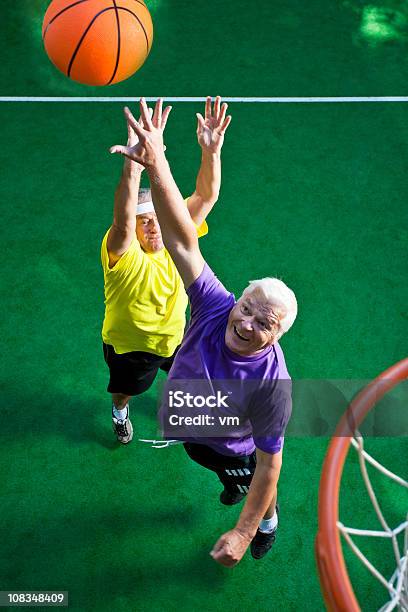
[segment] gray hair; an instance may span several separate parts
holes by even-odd
[[[151,201],[152,197],[151,190],[150,188],[140,188],[138,194],[138,204],[142,204],[146,202]]]
[[[248,286],[243,292],[242,297],[247,296],[256,290],[260,291],[267,302],[281,311],[283,315],[280,320],[279,331],[276,339],[278,339],[290,329],[296,318],[297,314],[297,301],[294,292],[282,281],[276,278],[268,278],[250,281]]]

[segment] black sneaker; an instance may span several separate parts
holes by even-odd
[[[112,413],[112,424],[113,430],[119,442],[123,444],[127,444],[132,440],[133,436],[133,429],[132,424],[128,416],[123,420],[117,419]]]
[[[275,543],[278,526],[270,533],[263,533],[258,529],[253,539],[250,544],[251,554],[254,559],[259,559],[265,556],[269,551],[272,548],[274,541]],[[279,514],[279,507],[277,503],[276,508],[277,514]]]
[[[227,505],[234,505],[240,502],[244,498],[246,494],[245,493],[237,492],[232,492],[224,488],[220,495],[220,500],[222,504]]]

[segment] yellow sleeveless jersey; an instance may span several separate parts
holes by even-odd
[[[113,268],[109,268],[109,260],[107,246],[108,229],[102,242],[101,257],[104,276],[105,304],[105,314],[102,331],[102,337],[104,342],[113,346],[117,354],[135,351],[143,351],[166,357],[170,357],[183,338],[185,323],[185,312],[188,300],[183,283],[174,263],[166,249],[150,254],[143,251],[137,239],[136,234],[129,248],[116,263]],[[205,222],[198,230],[199,236],[206,234],[208,230]]]

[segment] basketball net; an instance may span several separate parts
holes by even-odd
[[[340,539],[340,533],[353,552],[369,571],[384,587],[388,593],[389,600],[380,608],[378,612],[389,612],[393,609],[408,612],[408,513],[399,525],[393,527],[387,522],[367,471],[367,463],[399,485],[408,489],[408,482],[388,469],[366,452],[363,437],[357,429],[368,413],[383,396],[400,382],[408,378],[408,358],[396,364],[384,372],[365,388],[352,402],[338,425],[327,452],[323,467],[319,493],[319,525],[315,549],[322,590],[328,610],[335,612],[358,612],[360,608],[352,587],[344,560]],[[339,520],[338,511],[340,482],[345,461],[350,445],[356,450],[365,487],[381,527],[378,531],[353,528],[345,525]],[[388,580],[361,551],[352,536],[362,536],[385,539],[390,544],[397,568]],[[403,545],[400,547],[397,537],[400,533],[404,533]]]

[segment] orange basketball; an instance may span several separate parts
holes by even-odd
[[[150,52],[153,36],[153,26],[150,14],[143,0],[53,0],[47,10],[43,21],[42,34],[46,52],[53,64],[69,78],[87,85],[110,85],[126,79],[141,67]]]

